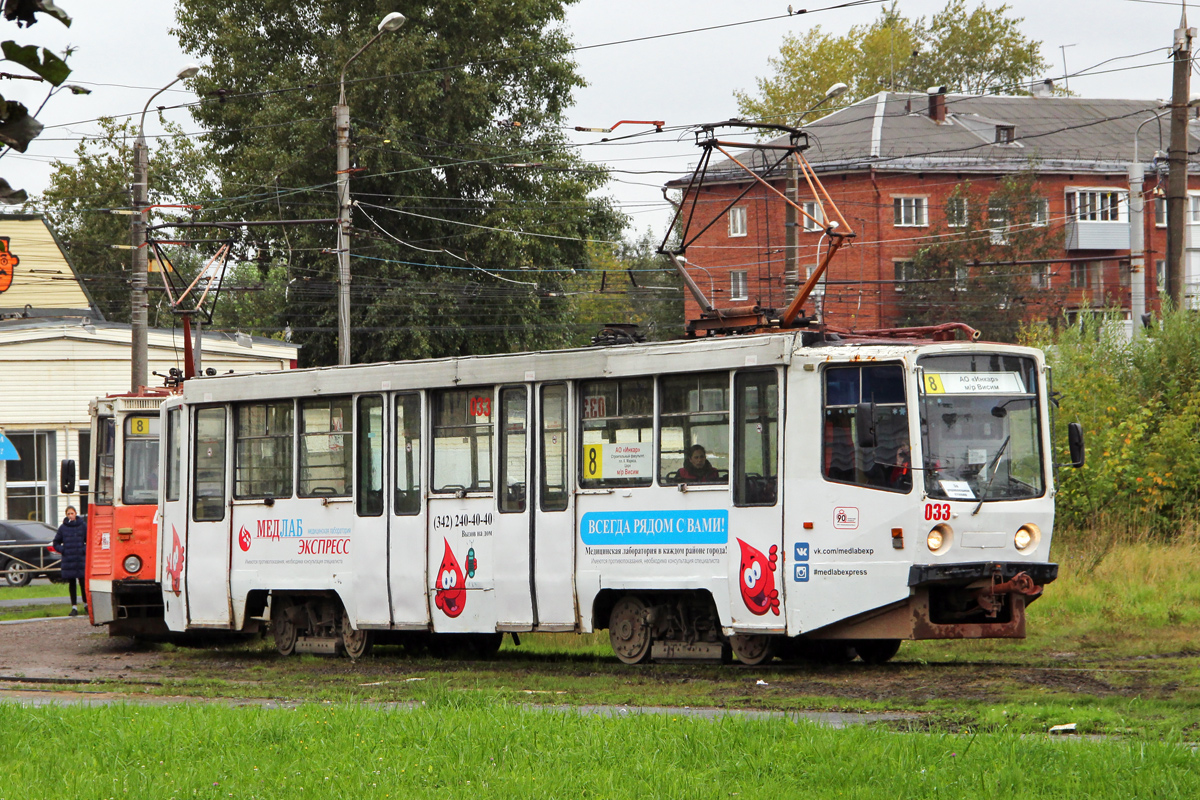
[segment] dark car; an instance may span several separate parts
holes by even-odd
[[[28,521],[0,520],[0,570],[10,586],[25,586],[35,577],[58,577],[61,556],[50,548],[57,529],[42,522]]]

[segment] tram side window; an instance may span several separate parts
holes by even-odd
[[[772,506],[777,502],[778,466],[778,381],[776,371],[740,372],[735,376],[735,466],[734,501],[736,506]]]
[[[292,401],[248,403],[239,405],[236,410],[236,435],[234,497],[238,499],[255,498],[291,498],[292,492],[293,468],[294,411]]]
[[[729,374],[725,372],[669,376],[661,379],[659,478],[663,485],[728,483],[729,460]]]
[[[126,417],[124,424],[123,501],[126,505],[156,504],[158,500],[158,479],[160,422],[157,416],[139,416]]]
[[[113,417],[103,417],[98,419],[98,432],[95,498],[94,502],[98,505],[109,506],[113,505],[114,499],[115,434],[115,421]]]
[[[166,466],[167,472],[165,489],[167,501],[176,501],[180,500],[181,446],[181,436],[182,410],[179,408],[169,409],[167,416],[167,451]]]
[[[432,492],[477,491],[490,491],[492,486],[493,410],[493,391],[491,386],[471,389],[445,391],[434,395],[432,459]]]
[[[542,387],[542,392],[542,429],[540,502],[542,511],[562,511],[568,509],[569,491],[568,481],[567,418],[567,386],[561,384]]]
[[[500,392],[502,428],[500,443],[500,465],[503,491],[499,499],[499,511],[506,513],[524,512],[527,505],[527,390],[523,387],[503,388]]]
[[[306,400],[300,402],[300,419],[301,423],[299,493],[300,497],[349,497],[352,493],[353,485],[352,462],[353,421],[352,402],[349,397]]]
[[[384,497],[383,454],[384,450],[383,411],[383,399],[379,396],[361,396],[358,401],[358,449],[357,512],[359,516],[379,516],[383,514]]]
[[[910,462],[909,423],[905,398],[904,371],[901,365],[870,365],[866,366],[832,367],[825,370],[825,397],[822,464],[824,475],[828,480],[908,493],[913,485]]]
[[[395,434],[396,438],[395,457],[395,513],[399,515],[411,515],[420,513],[421,503],[421,481],[420,477],[421,447],[420,433],[421,423],[420,396],[416,394],[397,395],[395,402]]]
[[[193,491],[193,520],[198,521],[220,521],[225,517],[226,425],[226,416],[224,407],[198,409],[196,413],[194,482]]]
[[[653,478],[653,381],[644,378],[584,382],[580,384],[580,398],[582,429],[581,468],[582,484],[584,488],[651,485]]]

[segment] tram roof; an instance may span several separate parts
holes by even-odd
[[[791,364],[795,360],[811,362],[900,359],[922,352],[953,352],[998,350],[1036,354],[1034,349],[996,343],[907,341],[825,342],[805,347],[800,330],[741,336],[499,354],[298,369],[272,373],[226,374],[185,381],[183,395],[189,402],[221,402],[258,397],[277,397],[485,385],[630,377],[710,370],[761,368]]]

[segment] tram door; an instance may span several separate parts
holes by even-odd
[[[229,569],[231,553],[230,510],[228,499],[229,450],[227,446],[228,417],[225,406],[199,407],[194,411],[194,426],[192,464],[190,487],[190,511],[182,558],[188,577],[185,588],[189,624],[198,627],[228,627],[231,620]],[[163,531],[163,541],[172,536],[172,545],[175,531]]]
[[[529,481],[538,488],[533,501],[534,531],[533,562],[536,623],[539,630],[574,630],[576,625],[574,501],[572,461],[568,423],[570,416],[569,388],[567,384],[549,384],[538,388],[537,402],[539,435],[534,443],[535,478]]]
[[[530,515],[528,499],[529,451],[529,390],[525,385],[445,390],[431,393],[431,471],[428,563],[430,612],[435,632],[484,632],[496,630],[528,630],[533,624],[533,605],[530,593]]]
[[[785,629],[783,599],[792,557],[783,552],[783,506],[781,494],[780,423],[783,401],[777,370],[737,371],[734,376],[733,421],[733,455],[730,472],[733,485],[727,560],[730,571],[730,607],[734,632],[768,631],[779,632]]]
[[[183,567],[187,553],[184,548],[187,538],[187,521],[189,517],[189,494],[183,476],[189,473],[184,467],[193,452],[188,435],[187,408],[175,407],[167,411],[164,454],[161,460],[165,467],[160,474],[165,473],[159,529],[158,579],[162,587],[165,604],[164,611],[167,624],[173,630],[182,630],[188,622],[185,587],[186,573]]]
[[[356,625],[371,627],[387,627],[391,622],[388,592],[388,524],[385,499],[385,426],[384,399],[382,395],[360,395],[356,400],[356,417],[354,426],[356,466],[355,473],[355,512],[352,537],[354,616]]]

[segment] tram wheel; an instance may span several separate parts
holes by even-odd
[[[773,637],[763,634],[739,634],[730,637],[730,647],[740,663],[749,666],[755,666],[770,660],[773,655]]]
[[[652,633],[648,618],[648,607],[641,599],[633,595],[625,595],[615,605],[610,615],[609,625],[610,643],[619,660],[627,664],[638,664],[647,660],[651,651]]]
[[[885,663],[896,655],[901,645],[901,639],[882,639],[880,640],[860,640],[855,643],[854,648],[859,656],[866,664],[877,665]]]
[[[299,634],[298,628],[287,613],[290,605],[285,599],[276,597],[272,599],[270,627],[277,651],[285,657],[294,654]]]
[[[345,654],[354,661],[369,654],[373,648],[374,638],[371,631],[361,628],[354,630],[351,626],[348,613],[344,608],[341,617],[340,644]]]
[[[8,563],[4,570],[5,579],[10,586],[17,587],[22,587],[28,585],[32,580],[33,576],[33,572],[18,561],[13,560]]]

